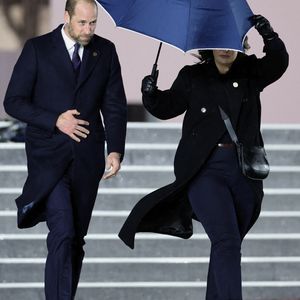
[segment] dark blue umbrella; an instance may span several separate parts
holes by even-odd
[[[253,15],[253,13],[245,0],[97,0],[100,4],[110,15],[117,26],[141,33],[159,40],[174,46],[184,51],[195,49],[229,49],[243,51],[243,40],[246,34],[252,25],[248,18]]]

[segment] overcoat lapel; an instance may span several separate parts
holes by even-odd
[[[52,51],[53,64],[58,66],[57,69],[61,71],[64,77],[64,80],[69,82],[74,85],[75,79],[75,75],[70,57],[67,49],[64,42],[61,32],[62,25],[61,24],[58,28],[53,31],[53,39],[52,37],[53,45],[53,53]]]
[[[83,57],[82,61],[81,68],[76,88],[76,91],[89,77],[97,63],[101,55],[99,50],[95,48],[93,41],[93,39],[84,49]]]

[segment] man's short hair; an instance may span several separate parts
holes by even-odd
[[[66,3],[65,7],[65,11],[69,13],[70,18],[74,15],[75,9],[76,6],[78,2],[83,2],[93,4],[97,7],[97,5],[95,1],[96,0],[67,0]]]

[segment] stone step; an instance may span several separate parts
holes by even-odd
[[[169,238],[165,236],[152,234],[144,234],[142,239],[138,234],[136,241],[134,250],[129,249],[115,234],[112,239],[102,235],[93,235],[89,234],[86,239],[86,243],[85,247],[86,257],[168,257],[209,257],[210,243],[206,235],[195,235],[191,238],[187,240],[176,238]],[[243,256],[249,256],[263,257],[271,255],[275,257],[280,256],[290,257],[295,256],[299,256],[300,242],[300,235],[273,235],[249,234],[243,242],[242,247]],[[0,239],[0,258],[35,258],[46,257],[47,253],[46,244],[46,235],[41,235],[20,234],[16,235],[6,235]],[[22,232],[27,233],[24,229]]]
[[[205,299],[205,289],[203,282],[178,283],[174,282],[169,283],[159,282],[139,284],[133,283],[126,283],[114,284],[102,282],[93,285],[88,283],[81,283],[76,294],[76,300],[94,300],[98,299],[105,300],[177,300],[194,300]],[[298,300],[300,293],[300,285],[296,283],[277,284],[271,283],[264,283],[261,285],[256,283],[246,282],[243,291],[243,300]],[[0,288],[0,293],[1,299],[10,300],[22,299],[23,300],[44,299],[44,292],[41,283],[33,285],[38,288],[31,287],[25,288],[21,284],[19,288]]]
[[[176,143],[180,140],[181,134],[181,123],[156,122],[158,123],[128,123],[127,139],[126,139],[128,143]],[[282,124],[278,125],[274,124],[262,124],[262,133],[264,140],[265,144],[286,144],[295,143],[295,141],[300,141],[300,125],[296,124]]]
[[[300,212],[284,212],[284,215],[277,211],[275,216],[267,212],[266,217],[263,212],[260,217],[250,232],[253,233],[298,233],[300,228]],[[111,216],[111,212],[109,212],[109,216],[106,216],[107,212],[105,211],[95,211],[90,224],[89,232],[97,234],[102,233],[118,233],[122,226],[129,212],[126,211],[120,215]],[[19,230],[16,225],[16,213],[1,212],[0,223],[1,233],[6,234],[19,233]],[[48,231],[45,222],[44,222],[32,228],[26,229],[27,233],[47,233]],[[204,231],[201,224],[195,221],[194,224],[194,233],[203,233]]]
[[[118,190],[112,189],[104,189],[100,188],[98,192],[97,199],[95,205],[95,210],[131,210],[136,203],[145,195],[154,189],[122,189]],[[263,210],[272,211],[300,211],[300,189],[265,189],[265,195],[263,201]],[[16,189],[19,191],[15,193],[15,189],[0,189],[0,210],[16,210],[15,199],[20,195],[21,189]]]
[[[177,145],[175,144],[154,144],[149,143],[145,144],[126,144],[126,154],[122,165],[143,165],[164,166],[173,165],[173,162]],[[266,149],[270,165],[300,165],[300,144],[292,144],[290,145],[266,145]],[[12,144],[10,148],[5,144],[1,147],[0,143],[0,165],[26,165],[26,159],[24,147],[19,147],[21,146]]]
[[[95,210],[131,210],[136,203],[145,195],[154,189],[123,189],[119,190],[111,189],[99,189],[99,191],[95,205]],[[265,189],[265,195],[263,201],[263,210],[270,211],[300,211],[300,190],[295,190]],[[0,189],[0,210],[16,210],[15,199],[20,195],[21,189],[18,188],[19,192],[14,192],[15,190]]]
[[[125,157],[123,163],[125,165],[143,165],[164,166],[173,165],[176,149],[176,145],[172,144],[165,146],[157,144],[128,144],[126,151]],[[291,166],[300,165],[300,144],[298,145],[266,145],[266,149],[268,160],[271,166]],[[147,145],[149,145],[147,150]]]
[[[86,258],[83,265],[81,279],[84,282],[120,282],[129,281],[133,282],[146,281],[205,281],[207,276],[208,264],[208,257],[185,258],[167,259],[163,257],[154,259],[142,259],[139,261],[135,259],[127,259],[124,261],[116,258],[112,259]],[[300,272],[299,274],[300,261],[300,257],[286,259],[280,257],[275,259],[266,257],[260,258],[245,258],[242,259],[242,272],[244,281],[300,281]],[[0,282],[40,282],[43,277],[45,258],[28,260],[21,259],[19,260],[13,259],[8,262],[0,258]]]
[[[100,187],[105,188],[127,188],[132,187],[155,188],[163,186],[170,183],[175,179],[172,166],[123,166],[123,167],[118,175],[112,179],[100,182]],[[300,181],[300,166],[272,166],[270,174],[266,180],[264,180],[264,188],[298,188]],[[11,188],[22,187],[27,176],[26,166],[22,166],[14,168],[11,166],[0,167],[0,188]]]

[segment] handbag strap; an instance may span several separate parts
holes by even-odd
[[[232,125],[231,121],[229,117],[220,106],[218,106],[221,114],[221,116],[224,122],[228,132],[232,140],[235,144],[239,144],[238,138],[234,129]]]

